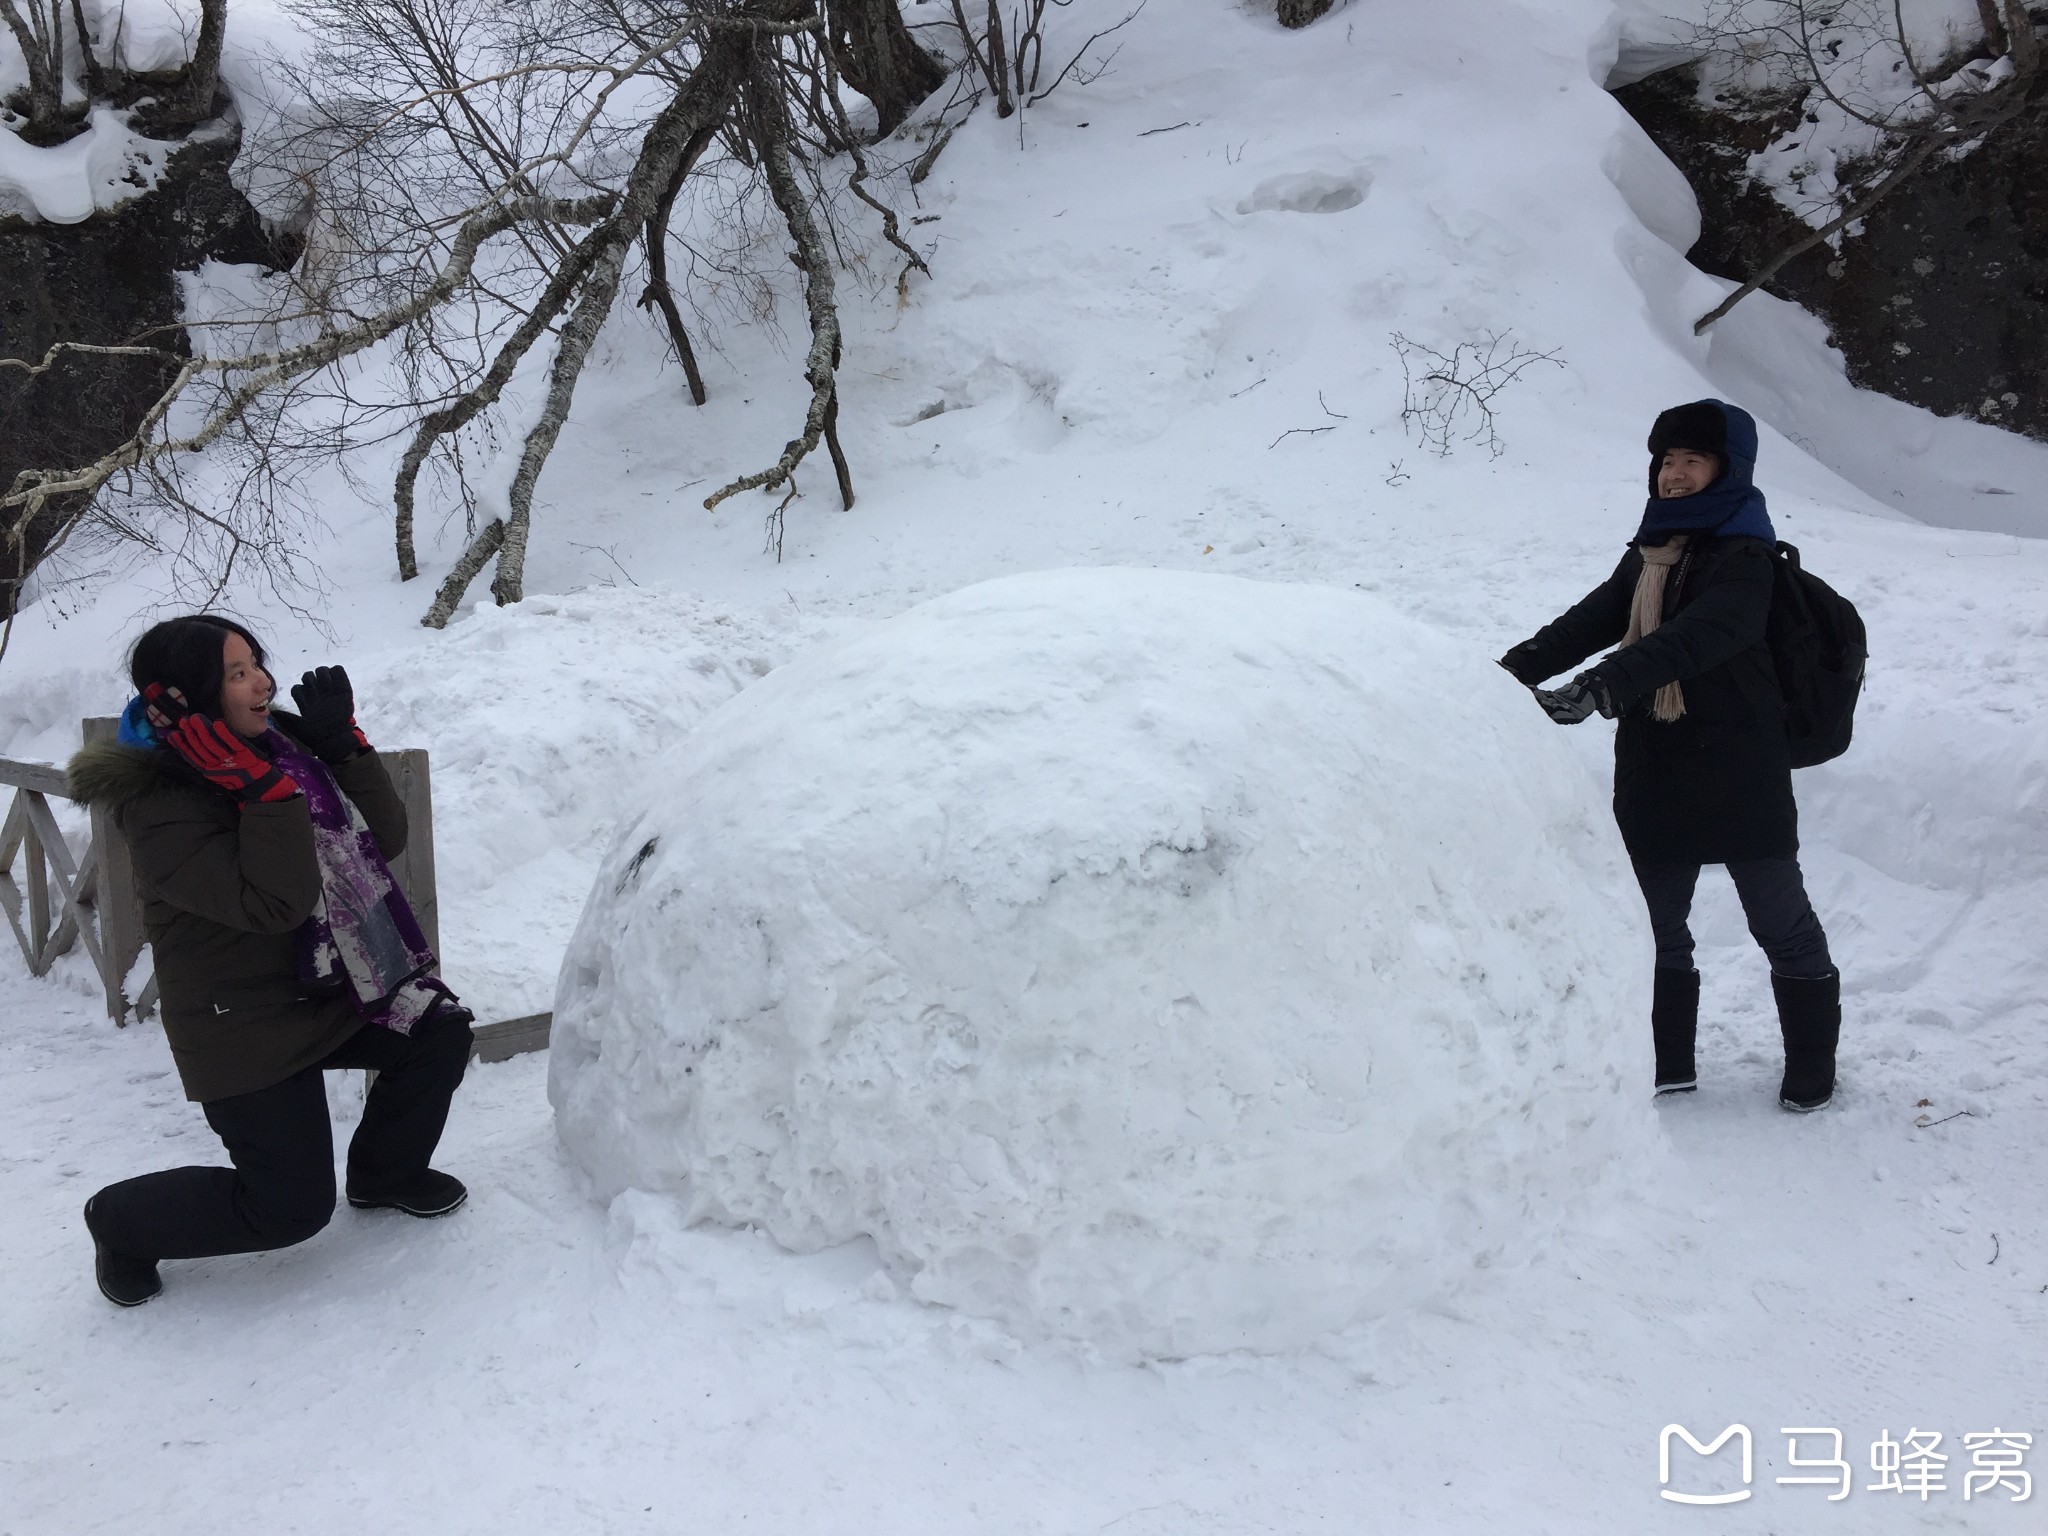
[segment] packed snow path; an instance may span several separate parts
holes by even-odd
[[[2040,1346],[2048,1238],[2037,1193],[2041,1076],[2001,1092],[2011,1111],[1916,1130],[1912,1100],[1979,1068],[1978,1041],[1935,1028],[1909,1071],[1851,1054],[1852,1091],[1825,1117],[1785,1116],[1761,1039],[1765,990],[1752,980],[1713,988],[1712,1013],[1744,1027],[1708,1033],[1702,1094],[1659,1110],[1675,1152],[1661,1199],[1618,1206],[1448,1312],[1409,1317],[1294,1357],[1227,1356],[1127,1369],[1021,1349],[997,1329],[895,1296],[865,1243],[795,1259],[761,1236],[679,1225],[670,1203],[631,1195],[608,1213],[586,1199],[557,1146],[539,1057],[472,1069],[442,1159],[472,1184],[470,1205],[438,1224],[345,1210],[311,1243],[276,1255],[167,1266],[166,1293],[133,1313],[113,1310],[93,1290],[76,1208],[97,1184],[145,1165],[211,1160],[216,1143],[179,1098],[153,1030],[111,1031],[88,998],[2,982],[0,1193],[12,1220],[0,1352],[0,1526],[15,1532],[500,1531],[1052,1532],[1251,1533],[1380,1528],[1610,1533],[1692,1529],[1702,1515],[1656,1499],[1657,1433],[1674,1420],[1706,1438],[1739,1421],[1757,1434],[1756,1497],[1712,1516],[1718,1530],[2030,1531],[2035,1505],[1960,1504],[1960,1479],[1930,1502],[1864,1491],[1868,1443],[1918,1427],[1959,1435],[2041,1418]],[[1780,1488],[1788,1424],[1843,1428],[1859,1485],[1845,1509],[1816,1488]],[[1750,971],[1745,937],[1702,953],[1719,978]],[[333,1080],[345,1131],[360,1080]]]

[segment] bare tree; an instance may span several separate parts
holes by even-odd
[[[877,134],[885,136],[895,131],[918,104],[944,84],[947,70],[913,39],[895,4],[877,4],[870,0],[825,0],[824,38],[839,74],[874,106],[878,119]]]
[[[640,302],[660,312],[698,402],[705,398],[670,267],[673,216],[693,191],[739,221],[726,255],[685,244],[691,264],[766,290],[767,277],[747,269],[755,198],[789,239],[812,335],[803,369],[812,394],[799,431],[772,465],[714,491],[707,508],[747,488],[783,489],[820,442],[828,448],[842,502],[852,504],[852,476],[837,436],[839,333],[829,155],[843,153],[851,168],[843,190],[882,217],[884,237],[909,259],[903,277],[925,265],[876,194],[839,82],[869,93],[882,125],[902,121],[918,84],[943,81],[943,69],[911,41],[891,0],[551,0],[511,9],[487,0],[300,0],[324,47],[301,77],[305,113],[252,158],[252,176],[301,191],[308,209],[307,256],[259,321],[281,344],[255,350],[211,346],[179,362],[171,385],[130,439],[89,465],[24,471],[0,497],[9,560],[23,570],[22,529],[60,503],[68,509],[57,547],[89,523],[89,499],[120,476],[192,519],[263,529],[279,489],[269,466],[398,434],[409,439],[392,489],[400,575],[415,577],[418,480],[436,462],[454,475],[470,517],[469,539],[422,621],[445,625],[475,578],[494,562],[497,601],[520,599],[536,489],[569,414],[580,378],[638,251],[647,275]],[[519,443],[502,516],[476,525],[461,443],[466,430],[489,430],[492,412],[528,358],[545,359],[545,392]],[[190,497],[176,470],[182,456],[234,447],[256,471],[230,490],[259,504],[242,510]],[[397,367],[370,371],[336,366],[377,346]],[[98,352],[173,357],[174,349],[144,344]],[[28,370],[84,349],[62,344]]]
[[[1142,0],[1116,22],[1088,37],[1048,82],[1043,80],[1045,32],[1050,6],[1063,7],[1073,0],[1026,0],[1013,12],[1006,31],[998,0],[988,0],[978,28],[969,17],[968,0],[951,0],[957,36],[965,54],[964,75],[974,83],[971,102],[979,102],[984,92],[995,101],[998,118],[1005,118],[1044,99],[1070,78],[1083,85],[1101,77],[1117,51],[1090,58],[1091,49],[1135,20],[1145,6]]]
[[[64,111],[65,64],[64,13],[61,0],[0,0],[0,21],[4,21],[23,55],[28,77],[18,109],[26,121],[20,135],[31,143],[42,145],[56,144],[76,134],[83,115]]]
[[[1862,0],[1860,10],[1839,0],[1726,0],[1700,31],[1699,40],[1709,53],[1740,56],[1813,121],[1808,106],[1821,104],[1870,134],[1874,146],[1839,175],[1834,214],[1763,262],[1750,278],[1694,323],[1695,334],[1704,331],[1805,252],[1834,239],[1937,157],[1966,152],[2024,115],[2045,110],[2035,88],[2042,74],[2042,45],[2025,0],[1977,0],[1984,35],[1977,47],[1934,62],[1916,58],[1901,0]],[[1883,76],[1903,76],[1905,88],[1876,94],[1841,83],[1846,63],[1857,63],[1877,51],[1893,61]]]
[[[151,132],[157,134],[188,129],[219,116],[221,107],[220,69],[226,30],[227,0],[200,0],[201,16],[192,56],[177,80],[144,117]]]
[[[173,138],[220,115],[220,63],[225,35],[227,0],[200,0],[199,24],[190,60],[175,70],[147,79],[130,76],[121,66],[118,39],[96,40],[87,21],[82,0],[0,0],[0,16],[23,54],[29,80],[20,95],[21,138],[40,147],[60,143],[82,130],[92,104],[134,104],[146,91],[138,123],[154,136]],[[81,98],[67,106],[68,58],[72,47],[79,53]],[[108,58],[99,58],[99,46],[106,46]]]

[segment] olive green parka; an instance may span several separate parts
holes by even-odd
[[[341,991],[310,995],[300,981],[297,933],[318,904],[322,888],[312,824],[304,796],[243,807],[169,751],[102,742],[82,749],[67,767],[71,798],[110,809],[132,852],[146,935],[152,947],[164,1030],[187,1097],[203,1103],[265,1089],[322,1060],[365,1024]],[[358,808],[386,860],[401,853],[407,838],[407,815],[380,757],[370,750],[332,767],[338,786]],[[296,738],[293,717],[274,710],[272,723]]]

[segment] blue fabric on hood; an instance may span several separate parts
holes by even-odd
[[[1759,442],[1755,421],[1747,411],[1717,399],[1696,402],[1719,411],[1726,425],[1721,474],[1706,488],[1690,496],[1666,499],[1650,496],[1642,523],[1631,542],[1662,546],[1675,532],[1708,533],[1723,537],[1748,536],[1775,543],[1775,531],[1769,518],[1765,496],[1752,484]],[[1658,464],[1653,460],[1650,477],[1654,486]]]
[[[121,715],[117,736],[119,743],[132,747],[152,750],[161,745],[156,733],[146,717],[144,701],[138,694],[126,707]]]

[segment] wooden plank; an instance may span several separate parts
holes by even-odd
[[[46,954],[50,939],[50,909],[47,868],[41,839],[31,810],[38,796],[32,791],[23,791],[19,797],[29,815],[23,845],[28,915],[28,936],[31,974],[38,977],[47,973],[51,962]]]
[[[7,814],[0,826],[0,875],[10,872],[21,841],[26,834],[27,820],[24,791],[17,790],[10,800]]]
[[[131,1005],[140,1017],[148,1011],[141,999],[127,999],[123,986],[146,942],[142,920],[142,903],[133,870],[132,853],[109,807],[99,803],[90,808],[92,844],[99,870],[94,903],[98,913],[102,977],[108,1011],[118,1025],[125,1026]],[[117,739],[119,720],[108,716],[82,720],[82,739],[88,745]]]
[[[28,825],[24,801],[26,792],[17,791],[11,800],[6,818],[0,825],[0,914],[4,914],[27,963],[33,968],[35,956],[25,924],[25,905],[22,891],[12,877],[13,861],[27,835]]]
[[[88,849],[83,873],[74,865],[62,831],[43,796],[24,791],[29,823],[44,851],[50,874],[62,899],[57,908],[58,921],[42,952],[43,971],[81,938],[97,970],[104,974],[95,914],[90,904],[96,861]]]
[[[516,1055],[546,1049],[550,1040],[552,1012],[474,1027],[473,1058],[486,1062],[499,1062]]]
[[[425,749],[405,749],[382,753],[396,790],[406,808],[409,828],[406,848],[399,858],[390,862],[392,871],[414,912],[430,949],[440,954],[431,780],[429,754]]]
[[[65,773],[62,767],[46,763],[26,762],[0,758],[0,784],[33,791],[47,795],[52,794],[68,798],[68,787]]]
[[[23,920],[23,905],[21,893],[9,874],[0,871],[0,914],[5,916],[25,961],[30,965],[33,974],[34,956]]]
[[[0,759],[0,785],[17,789],[0,830],[0,915],[6,916],[33,974],[44,975],[53,957],[83,937],[99,971],[110,1016],[125,1026],[130,1010],[145,1018],[159,1001],[153,974],[131,1001],[123,988],[147,942],[130,847],[106,807],[92,806],[90,843],[77,868],[41,795],[69,796],[65,772],[57,765]],[[429,756],[422,748],[384,753],[409,819],[408,847],[392,869],[413,907],[429,945],[438,952],[440,943]],[[477,1032],[490,1060],[545,1047],[550,1014],[486,1026]],[[117,739],[119,720],[98,716],[81,721],[83,739],[87,744]],[[12,878],[13,855],[27,844],[26,893]],[[54,874],[62,900],[53,928],[49,883]]]

